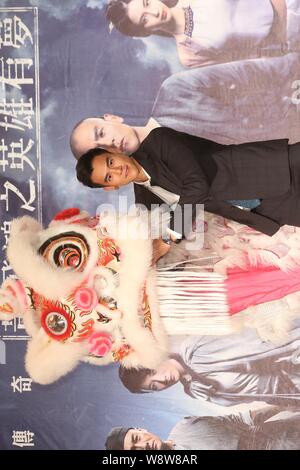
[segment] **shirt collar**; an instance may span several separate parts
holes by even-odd
[[[145,174],[148,179],[146,181],[142,182],[134,182],[134,183],[139,185],[148,187],[151,183],[151,178],[150,176],[144,168],[142,167],[143,170]]]
[[[132,154],[132,156],[142,167],[151,180],[151,185],[156,185],[156,179],[157,181],[155,167],[152,160],[151,156],[144,149],[144,143],[142,143],[140,147],[136,152]],[[145,146],[147,145],[146,143]],[[146,184],[147,186],[147,181]]]

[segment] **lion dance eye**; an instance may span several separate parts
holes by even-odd
[[[42,312],[41,317],[41,324],[46,333],[52,338],[56,340],[62,341],[68,338],[72,333],[73,328],[72,325],[72,321],[70,317],[65,310],[54,305],[46,307]]]
[[[51,264],[57,267],[64,268],[68,268],[73,270],[82,271],[86,265],[89,255],[89,246],[84,236],[75,232],[67,232],[50,238],[44,242],[39,249],[39,253]]]

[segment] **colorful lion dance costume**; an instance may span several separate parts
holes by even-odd
[[[204,263],[196,269],[173,271],[169,269],[156,270],[151,266],[152,256],[152,240],[147,231],[144,237],[130,236],[128,226],[134,234],[136,226],[145,224],[144,218],[139,216],[119,216],[119,221],[126,221],[127,231],[121,233],[116,224],[104,217],[91,217],[85,212],[73,208],[59,213],[46,229],[29,216],[13,220],[7,252],[8,259],[18,278],[11,278],[5,281],[0,290],[0,320],[10,319],[14,316],[22,316],[26,330],[30,336],[25,361],[27,371],[34,380],[42,384],[51,383],[70,371],[82,360],[101,366],[118,360],[127,368],[145,367],[155,369],[168,355],[167,334],[224,334],[232,332],[236,327],[236,314],[245,311],[257,316],[260,309],[273,313],[279,304],[282,314],[298,305],[298,292],[300,288],[300,267],[295,263],[290,264],[286,270],[269,262],[263,263],[263,257],[251,264],[250,252],[243,249],[243,256],[233,256],[231,248],[226,251],[226,242],[222,241],[222,249],[215,247],[219,261],[229,260],[226,272],[217,272],[215,261],[216,253],[208,256],[207,246],[202,250]]]
[[[28,344],[26,359],[26,368],[32,378],[39,383],[51,383],[71,370],[82,360],[101,365],[117,361],[128,367],[144,366],[154,368],[167,356],[167,339],[159,316],[156,298],[151,291],[154,287],[154,271],[151,267],[151,239],[111,239],[105,232],[105,228],[99,226],[99,217],[92,217],[76,208],[60,212],[46,229],[29,216],[13,220],[7,256],[18,278],[5,280],[0,291],[0,318],[6,320],[16,316],[22,316],[26,330],[32,337]]]

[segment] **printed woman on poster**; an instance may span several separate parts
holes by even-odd
[[[279,56],[299,49],[300,16],[300,4],[299,0],[235,0],[111,0],[108,5],[106,13],[108,21],[123,34],[134,37],[146,37],[152,35],[166,36],[175,39],[179,59],[184,67],[193,68],[251,58]]]

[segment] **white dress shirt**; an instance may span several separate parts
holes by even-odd
[[[156,195],[170,207],[172,211],[174,211],[177,205],[180,198],[180,196],[165,189],[161,187],[156,185],[154,186],[151,185],[151,178],[149,174],[143,169],[143,170],[145,174],[148,179],[144,182],[135,183],[143,186]],[[173,236],[177,239],[181,239],[183,235],[179,233],[174,231],[169,228],[168,227],[167,232],[168,234]]]

